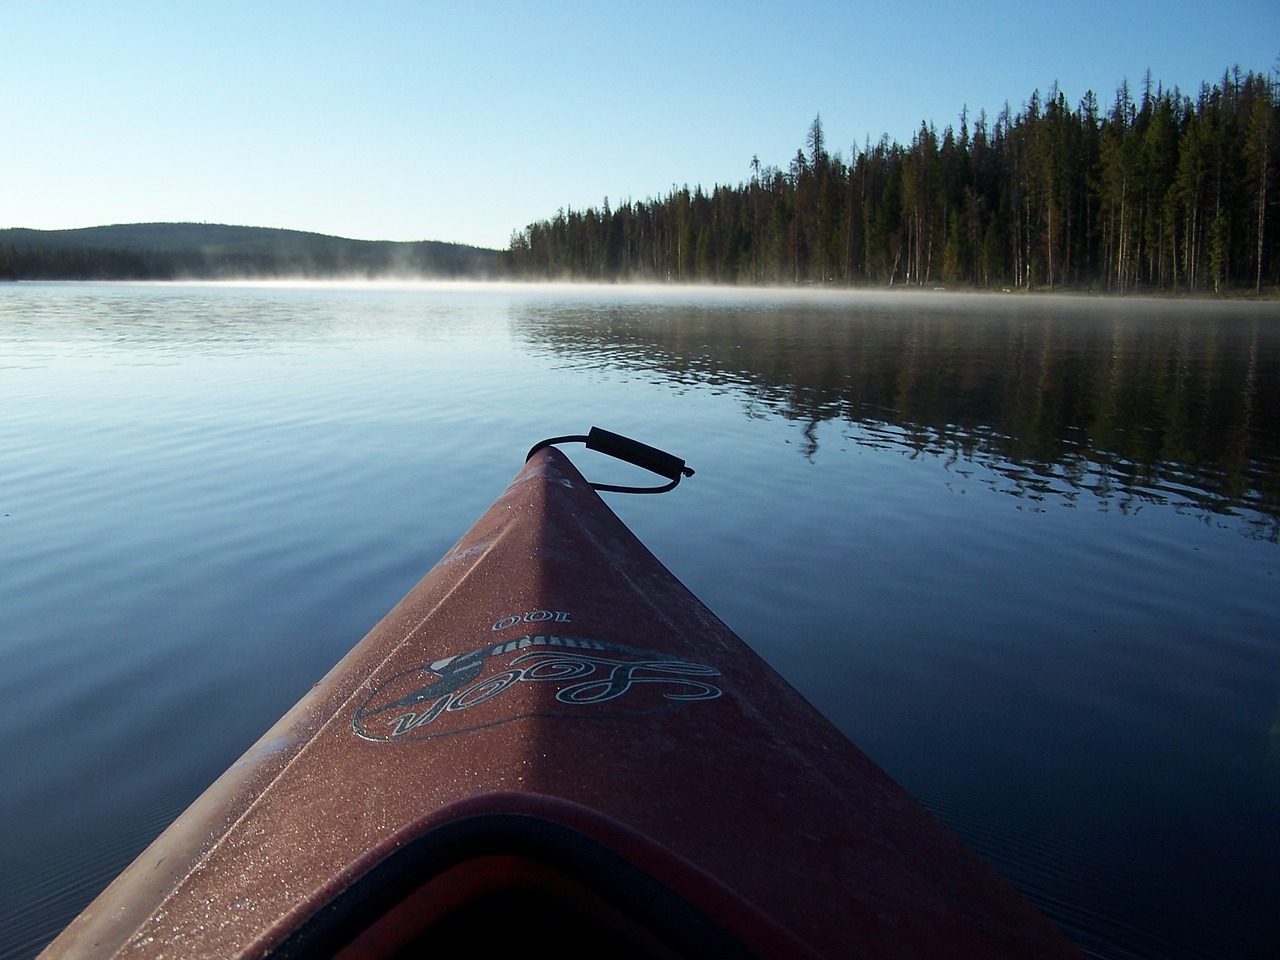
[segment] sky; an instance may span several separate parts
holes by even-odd
[[[749,181],[751,160],[785,168],[820,115],[829,150],[845,157],[883,135],[906,145],[923,122],[958,128],[960,113],[996,115],[1056,86],[1074,108],[1089,89],[1109,105],[1123,80],[1139,91],[1144,77],[1193,94],[1232,67],[1268,73],[1280,68],[1280,3],[1275,0],[1086,0],[1049,4],[1026,0],[855,2],[650,0],[643,2],[432,0],[149,2],[145,0],[0,0],[0,227],[59,229],[116,223],[187,221],[282,227],[360,239],[437,240],[503,249],[514,231],[566,209],[661,197],[677,187]]]

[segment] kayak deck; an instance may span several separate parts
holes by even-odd
[[[115,881],[47,950],[44,957],[232,957],[407,956],[406,950],[545,937],[566,957],[579,948],[625,956],[952,957],[1080,957],[1068,940],[831,725],[666,570],[615,516],[562,453],[550,446],[535,453],[507,490],[421,582],[321,681]]]

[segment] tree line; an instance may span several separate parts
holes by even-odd
[[[851,151],[851,162],[830,151],[820,117],[813,118],[805,143],[784,169],[751,159],[749,180],[734,186],[675,188],[663,198],[566,211],[516,232],[504,257],[506,272],[525,278],[774,284],[943,285],[986,289],[1232,291],[1273,292],[1280,281],[1280,226],[1277,222],[1276,182],[1280,156],[1280,86],[1267,75],[1235,69],[1193,96],[1152,84],[1149,72],[1136,96],[1125,81],[1105,109],[1090,90],[1073,109],[1056,85],[1043,97],[1037,90],[1017,114],[1007,106],[994,121],[962,111],[957,129],[924,123],[905,147],[885,137]]]
[[[438,251],[423,244],[400,244],[406,250],[372,249],[353,253],[325,251],[317,254],[285,252],[210,252],[198,250],[157,251],[110,247],[76,247],[0,244],[0,280],[133,280],[156,281],[306,278],[311,279],[353,278],[365,279],[436,278],[459,279],[490,278],[496,275],[494,251],[440,244]]]
[[[488,278],[495,275],[498,251],[432,241],[406,242],[355,240],[290,230],[193,223],[128,224],[55,231],[16,228],[0,229],[0,280],[160,280],[300,277],[304,278],[361,277],[368,278],[405,277]]]

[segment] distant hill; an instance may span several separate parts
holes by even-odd
[[[0,229],[0,279],[156,279],[383,278],[483,278],[497,274],[499,253],[493,250],[435,241],[404,242],[355,240],[294,230],[197,223],[150,223],[113,225],[64,230]]]

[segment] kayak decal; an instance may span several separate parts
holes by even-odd
[[[686,702],[718,698],[723,691],[707,680],[721,675],[714,668],[671,655],[578,637],[538,634],[493,644],[399,673],[380,685],[358,709],[353,720],[354,731],[364,739],[387,742],[436,738],[514,720],[524,716],[601,716],[584,708],[606,705],[606,716],[641,716],[675,708]]]

